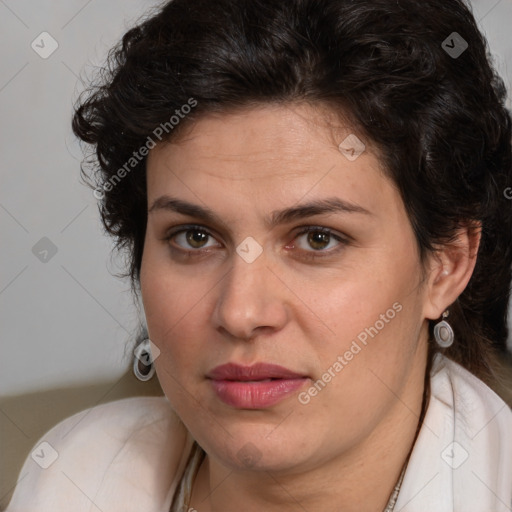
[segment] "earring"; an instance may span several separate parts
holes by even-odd
[[[155,368],[151,351],[150,341],[149,339],[145,339],[135,348],[134,353],[133,372],[137,379],[144,382],[150,380],[153,376],[155,372]]]
[[[450,311],[446,310],[442,316],[443,320],[439,321],[434,327],[434,336],[437,343],[440,347],[444,348],[448,348],[453,344],[454,340],[454,333],[449,323],[444,319],[448,317]]]

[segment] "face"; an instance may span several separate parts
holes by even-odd
[[[423,312],[425,295],[416,241],[399,193],[384,173],[375,147],[349,126],[327,123],[327,110],[303,105],[269,106],[202,118],[179,140],[152,148],[147,162],[148,218],[140,282],[149,335],[160,352],[155,362],[158,378],[168,399],[199,445],[226,467],[298,471],[327,462],[332,456],[346,454],[394,422],[390,418],[410,414],[406,406],[424,380],[426,330]],[[359,147],[354,135],[366,146],[358,157]]]

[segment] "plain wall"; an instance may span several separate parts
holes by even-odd
[[[137,0],[88,0],[20,1],[0,1],[0,120],[0,223],[1,227],[0,320],[3,354],[0,358],[0,394],[8,395],[120,377],[132,360],[132,334],[137,324],[137,312],[132,303],[128,281],[118,279],[110,274],[121,269],[110,260],[111,241],[102,232],[93,192],[79,182],[80,148],[71,133],[70,124],[73,103],[82,89],[79,77],[104,61],[106,52],[145,10],[161,2]],[[499,69],[510,85],[512,77],[512,0],[475,0],[473,4],[477,17],[487,35]],[[52,41],[41,32],[48,32],[58,43],[58,49],[45,60],[30,46],[33,40],[41,52],[51,49]]]

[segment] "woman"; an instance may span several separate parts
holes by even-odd
[[[311,510],[443,512],[499,512],[512,507],[512,412],[491,388],[498,386],[497,361],[506,355],[506,317],[512,266],[512,209],[503,191],[511,185],[511,120],[504,106],[505,89],[488,62],[485,42],[466,6],[460,0],[214,0],[174,0],[127,34],[111,55],[109,75],[78,104],[73,123],[76,135],[96,149],[99,180],[95,186],[104,225],[128,253],[133,290],[142,300],[150,341],[138,352],[150,351],[165,398],[133,398],[96,407],[65,420],[44,436],[42,451],[27,459],[8,512],[35,510],[169,511],[274,511]],[[52,449],[57,455],[45,470],[34,462]]]

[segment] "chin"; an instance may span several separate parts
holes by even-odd
[[[230,425],[230,436],[225,436],[220,444],[218,439],[207,438],[203,444],[197,438],[200,445],[204,447],[208,454],[218,460],[225,466],[234,471],[248,470],[253,471],[287,471],[305,462],[308,457],[308,452],[305,447],[313,448],[308,443],[306,438],[293,440],[297,433],[292,434],[284,428],[277,436],[274,425],[264,425],[234,428]],[[309,455],[314,456],[313,452]]]

